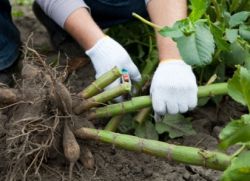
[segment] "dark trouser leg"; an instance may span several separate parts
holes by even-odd
[[[114,25],[121,24],[130,21],[131,21],[136,19],[132,17],[132,13],[134,12],[144,17],[148,17],[148,14],[146,9],[145,0],[94,0],[96,1],[90,0],[85,0],[85,3],[89,6],[91,10],[91,14],[96,23],[102,28],[106,28],[110,27]]]
[[[8,0],[1,0],[0,3],[0,71],[1,71],[11,66],[17,59],[19,55],[20,51],[19,49],[21,44],[19,31],[17,29],[15,25],[13,24],[11,16],[11,9],[10,4]]]

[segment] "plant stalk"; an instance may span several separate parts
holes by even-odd
[[[150,96],[141,96],[139,97],[135,97],[133,98],[129,101],[124,102],[110,105],[104,107],[98,108],[94,110],[89,114],[88,119],[93,119],[98,118],[109,117],[126,113],[133,112],[137,111],[144,108],[151,107],[152,103]],[[223,95],[227,94],[228,90],[227,87],[227,83],[214,83],[216,84],[212,84],[203,86],[199,86],[198,91],[198,98],[213,96],[219,95]]]
[[[199,98],[206,97],[210,97],[218,95],[224,95],[228,93],[227,83],[214,83],[212,84],[211,84],[203,86],[199,86],[198,91],[198,96]]]
[[[117,129],[123,117],[123,115],[117,115],[119,116],[115,116],[111,118],[111,119],[106,126],[104,130],[115,132]]]
[[[150,114],[151,110],[151,108],[144,108],[138,112],[134,118],[134,119],[137,123],[142,124],[148,116]]]
[[[214,0],[212,0],[212,4],[213,4],[215,8],[215,11],[217,18],[216,18],[219,22],[221,19],[221,11],[219,6],[218,1]]]
[[[142,72],[142,80],[139,82],[135,84],[136,92],[134,96],[138,95],[141,91],[141,90],[145,84],[151,80],[152,76],[153,73],[157,66],[159,62],[158,63],[158,58],[151,58],[146,60],[146,64]]]
[[[158,31],[162,29],[163,27],[153,23],[145,19],[136,13],[132,13],[132,17],[133,16],[141,21],[146,24],[153,28],[154,28]]]
[[[131,112],[134,112],[147,107],[151,106],[151,98],[148,96],[139,96],[141,97],[136,97],[131,99],[133,100],[120,103],[109,105],[104,107],[98,108],[90,112],[90,113],[87,118],[90,120],[96,119],[97,118],[110,117],[114,116]]]
[[[113,99],[114,98],[119,96],[130,92],[131,90],[131,84],[127,83],[124,83],[112,89],[106,91],[97,95],[86,100],[83,100],[79,105],[74,108],[74,112],[77,114],[79,114],[91,108],[95,107],[108,101]]]
[[[185,146],[180,146],[158,141],[145,139],[133,136],[122,134],[114,133],[109,131],[92,129],[90,128],[80,128],[74,132],[76,136],[81,139],[90,139],[107,143],[117,146],[130,151],[141,152],[151,155],[165,158],[169,161],[175,161],[179,163],[183,163],[185,164],[201,166],[217,170],[225,170],[229,166],[230,162],[230,156],[222,153],[213,151],[209,151],[197,148]]]
[[[141,74],[142,74],[142,79],[139,83],[135,84],[135,90],[136,90],[133,96],[137,96],[141,91],[142,88],[146,83],[148,80],[149,82],[154,71],[158,64],[158,58],[154,58],[157,57],[154,52],[151,51],[153,50],[150,50],[154,55],[152,59],[151,56],[146,60],[146,64]],[[106,130],[115,132],[119,125],[120,121],[121,121],[123,116],[119,115],[117,116],[111,118],[111,119],[106,126],[105,129]],[[150,43],[150,49],[152,49],[152,45]]]
[[[103,88],[104,88],[114,81],[115,80],[121,76],[121,72],[118,67],[114,67],[114,68],[107,72],[97,79],[81,92],[79,94],[81,97],[86,99],[91,97],[101,92]]]

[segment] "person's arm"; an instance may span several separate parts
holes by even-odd
[[[36,0],[37,2],[47,15],[52,19],[60,26],[70,33],[84,49],[88,49],[92,47],[96,42],[104,36],[103,32],[100,29],[95,23],[91,17],[89,12],[89,8],[86,3],[82,0],[76,0],[72,1],[64,0]]]
[[[74,11],[66,20],[64,24],[64,28],[71,34],[86,51],[86,53],[91,59],[93,64],[96,71],[96,77],[100,76],[115,66],[121,69],[127,69],[133,81],[140,81],[141,77],[138,69],[132,61],[129,55],[125,49],[117,42],[111,38],[106,36],[93,20],[87,9],[81,8]],[[114,84],[109,87],[117,86],[120,82],[118,79]]]
[[[87,6],[83,0],[76,0],[72,1],[66,0],[36,0],[44,11],[49,16],[58,24],[63,28],[81,45],[85,52],[90,58],[96,72],[96,78],[100,77],[103,74],[110,70],[116,66],[121,69],[127,69],[133,81],[141,81],[141,76],[139,71],[135,64],[134,64],[126,50],[117,42],[111,38],[105,35],[102,31],[94,21]],[[117,80],[108,87],[109,88],[120,85],[120,80]]]
[[[153,108],[156,114],[156,115],[175,114],[179,112],[183,113],[194,108],[197,104],[197,92],[198,90],[195,76],[192,71],[192,68],[183,61],[182,60],[175,42],[168,38],[162,36],[156,31],[157,42],[159,53],[160,62],[158,67],[155,72],[150,89],[150,92],[152,99]],[[171,26],[178,20],[185,18],[187,15],[187,0],[150,0],[147,4],[147,8],[151,19],[154,23],[163,26]]]
[[[66,31],[70,33],[85,50],[87,50],[93,47],[97,42],[99,40],[105,36],[101,29],[99,28],[92,18],[89,12],[86,8],[80,8],[76,10],[65,20],[64,27]]]
[[[161,26],[171,26],[178,20],[185,18],[187,15],[187,4],[186,0],[150,0],[147,5],[148,12],[152,21],[153,22]],[[169,38],[164,37],[157,33],[157,41],[160,61],[162,60],[181,59],[180,55],[175,42]]]

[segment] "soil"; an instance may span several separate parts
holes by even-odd
[[[138,181],[142,180],[151,181],[214,181],[219,180],[221,172],[199,167],[167,162],[163,159],[154,157],[140,153],[131,152],[124,150],[105,144],[93,142],[87,142],[82,146],[87,146],[93,153],[95,160],[95,169],[85,169],[79,161],[74,168],[73,180],[80,180],[84,181],[97,180],[126,181],[124,180]],[[217,138],[219,131],[231,118],[239,117],[245,110],[232,101],[225,98],[222,102],[219,107],[213,105],[202,108],[198,108],[188,115],[194,117],[192,122],[197,134],[192,136],[167,141],[176,144],[180,144],[184,145],[195,146],[206,149],[215,150],[217,143]],[[58,57],[58,52],[53,50],[48,37],[49,37],[45,29],[35,18],[30,7],[19,7],[15,6],[16,9],[20,9],[24,12],[24,16],[14,19],[15,23],[21,32],[23,42],[27,41],[32,32],[32,44],[33,48],[45,55],[51,60]],[[63,155],[62,151],[58,150],[52,153],[41,166],[40,174],[34,174],[29,176],[26,180],[48,180],[53,181],[68,180],[68,164]],[[11,157],[5,157],[6,147],[6,134],[10,134],[8,131],[8,122],[10,122],[9,115],[15,115],[20,116],[21,113],[27,113],[38,110],[31,110],[27,107],[25,112],[24,108],[10,113],[8,110],[0,111],[0,134],[1,142],[0,146],[1,154],[0,156],[1,160],[0,168],[1,180],[5,180],[9,165],[11,161]],[[67,87],[73,92],[77,93],[94,80],[94,71],[92,65],[88,64],[78,70],[73,72],[69,77],[67,81]],[[43,104],[47,102],[41,102],[40,106],[44,107],[43,111],[47,111],[47,107]],[[47,95],[47,92],[41,92],[36,94]],[[65,60],[68,58],[63,55],[61,59]],[[12,180],[21,180],[19,176]],[[80,141],[82,145],[84,143]]]

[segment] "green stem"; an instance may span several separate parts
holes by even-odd
[[[165,158],[169,161],[175,161],[181,163],[202,166],[207,168],[211,168],[217,170],[225,170],[229,166],[230,162],[230,156],[222,153],[213,151],[209,151],[197,148],[185,146],[180,146],[158,141],[145,139],[133,136],[115,133],[109,131],[99,130],[87,128],[80,128],[74,132],[76,136],[81,139],[90,139],[103,142],[112,144],[127,150],[138,152],[141,152],[155,156]]]
[[[246,144],[242,144],[242,145],[235,153],[231,155],[231,159],[232,159],[237,156],[246,148]]]
[[[144,86],[146,82],[150,80],[152,75],[158,64],[158,59],[157,52],[152,50],[152,42],[150,42],[149,58],[146,60],[146,64],[142,72],[142,79],[139,83],[135,84],[136,94],[135,92],[134,96],[138,95],[141,91],[142,87]],[[106,130],[113,131],[114,133],[119,125],[120,121],[120,119],[121,121],[123,116],[119,115],[114,117],[113,117],[106,126],[105,129]]]
[[[144,108],[138,112],[134,118],[134,120],[140,124],[142,124],[148,116],[150,114],[151,110],[151,108]]]
[[[74,108],[74,112],[77,114],[79,114],[91,108],[95,107],[108,101],[113,99],[114,98],[119,96],[130,92],[131,90],[131,84],[127,83],[124,83],[112,89],[106,91],[97,95],[86,100],[83,100],[79,105]]]
[[[111,83],[115,80],[121,76],[121,71],[116,67],[113,68],[113,69],[107,72],[100,77],[96,80],[90,85],[86,88],[80,93],[78,94],[82,97],[86,99],[91,97],[97,94],[102,91],[102,89],[109,85]]]
[[[117,115],[119,116],[112,117],[112,118],[108,123],[105,128],[105,130],[115,132],[117,129],[123,117],[123,115]]]
[[[91,120],[97,118],[110,117],[126,113],[133,112],[137,111],[143,108],[145,108],[151,106],[151,98],[148,96],[139,96],[141,97],[132,98],[132,100],[121,103],[114,104],[99,108],[96,108],[98,109],[92,111],[88,116],[88,119]]]
[[[147,107],[151,107],[152,102],[150,96],[142,96],[138,97],[135,97],[128,101],[121,103],[114,104],[99,108],[96,109],[91,112],[88,118],[89,119],[101,118],[105,117],[109,117],[126,113],[138,111],[139,110]],[[203,86],[199,86],[198,91],[198,96],[199,98],[213,96],[219,95],[223,95],[227,94],[228,90],[227,89],[227,83],[214,83],[216,84],[212,84]]]
[[[206,97],[214,96],[219,95],[224,95],[228,93],[227,83],[213,83],[215,84],[211,84],[203,86],[199,86],[198,91],[198,96],[199,98]]]
[[[142,80],[136,84],[135,83],[136,92],[134,96],[138,95],[141,91],[142,87],[146,84],[146,82],[150,81],[151,78],[153,73],[157,66],[159,62],[158,61],[158,57],[156,52],[154,53],[153,54],[152,58],[150,57],[146,60],[146,64],[142,72]]]
[[[146,24],[153,28],[154,28],[158,31],[162,29],[164,27],[155,24],[145,19],[136,13],[132,13],[133,16],[141,21]]]
[[[221,19],[221,13],[219,5],[217,1],[218,0],[212,0],[212,2],[215,8],[215,12],[217,17],[217,20],[220,21]]]

